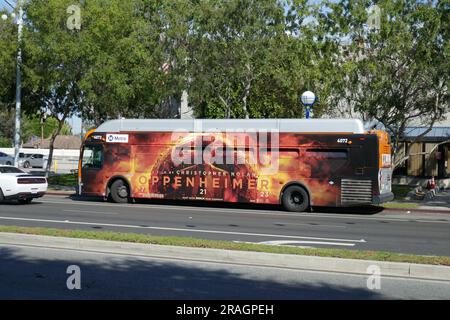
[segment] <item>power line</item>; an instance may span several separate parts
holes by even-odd
[[[12,9],[16,9],[15,8],[8,0],[2,0],[9,5]]]

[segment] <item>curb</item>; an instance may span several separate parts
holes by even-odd
[[[71,195],[76,195],[76,192],[70,191],[48,191],[44,194],[47,195],[54,195],[58,196]]]
[[[383,212],[384,211],[399,211],[403,212],[407,211],[421,213],[433,213],[446,214],[450,214],[450,209],[446,210],[433,209],[421,208],[412,208],[414,209],[406,208],[384,208]]]
[[[418,264],[363,260],[281,254],[201,248],[156,245],[111,241],[33,235],[9,233],[0,233],[0,244],[46,248],[55,249],[87,251],[91,252],[104,253],[179,260],[240,265],[283,268],[299,270],[305,270],[365,275],[372,275],[372,272],[368,272],[368,268],[375,265],[380,268],[381,276],[387,276],[416,279],[450,281],[450,267]]]

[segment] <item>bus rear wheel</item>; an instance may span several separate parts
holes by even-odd
[[[288,211],[295,212],[303,212],[309,208],[309,196],[307,192],[304,188],[300,186],[294,185],[295,186],[290,186],[283,192],[282,199],[282,204],[284,208]]]
[[[120,179],[113,182],[110,188],[110,195],[112,200],[117,203],[125,203],[129,202],[130,193],[128,185],[122,180]]]

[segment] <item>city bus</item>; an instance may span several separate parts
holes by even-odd
[[[389,135],[384,131],[378,130],[366,131],[361,120],[355,119],[197,119],[190,120],[175,119],[119,119],[105,122],[85,135],[80,152],[78,176],[78,194],[85,196],[100,196],[118,203],[132,202],[136,199],[159,199],[213,201],[283,205],[286,210],[296,212],[306,211],[313,206],[333,207],[378,204],[394,199],[391,190],[391,149]]]

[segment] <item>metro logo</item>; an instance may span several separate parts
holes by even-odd
[[[128,134],[107,134],[106,137],[106,142],[111,143],[128,143]]]

